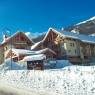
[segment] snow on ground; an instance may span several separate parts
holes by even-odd
[[[63,68],[67,66],[71,66],[72,64],[67,60],[56,60],[56,64],[55,68],[58,69],[59,68]]]
[[[30,70],[32,71],[26,70],[15,70],[1,71],[0,74],[0,81],[10,85],[10,86],[15,87],[19,89],[25,89],[32,92],[33,91],[39,93],[39,95],[95,95],[95,67],[93,66],[69,66],[62,69],[56,69],[40,71],[38,70]],[[46,94],[47,93],[49,94]]]
[[[31,95],[31,92],[26,90],[20,89],[6,85],[6,84],[0,82],[0,95]],[[32,90],[32,95],[39,95],[39,94],[33,91]]]
[[[9,93],[12,93],[12,95],[89,95],[95,95],[95,66],[71,66],[71,64],[66,60],[57,60],[56,59],[55,64],[56,62],[55,67],[54,69],[45,70],[39,71],[41,70],[23,70],[23,66],[22,66],[17,63],[12,64],[12,68],[14,68],[14,70],[10,70],[11,63],[9,62],[12,60],[7,60],[4,64],[0,66],[0,92],[1,94],[2,90],[5,95],[9,95],[7,94],[9,90]],[[54,64],[54,61],[50,61],[49,64]],[[8,89],[6,91],[6,88],[10,88]],[[25,93],[23,92],[27,93],[27,94],[22,94]],[[2,83],[4,84],[2,87]],[[14,91],[14,94],[13,94],[13,90]],[[15,93],[15,92],[19,92],[17,93]],[[60,68],[63,67],[65,68]],[[17,70],[20,69],[22,70]],[[4,91],[5,88],[5,92]],[[24,88],[24,92],[23,91]],[[30,92],[28,93],[26,92]]]
[[[4,62],[1,66],[0,64],[0,70],[27,70],[27,62],[23,62],[26,61],[36,60],[37,57],[37,60],[44,59],[45,59],[46,56],[42,54],[40,54],[38,55],[28,56],[26,57],[22,60],[18,62],[13,62],[13,60],[9,59],[6,60],[5,63]],[[53,60],[43,63],[45,64],[44,68],[45,66],[45,69],[56,69],[63,68],[67,66],[71,66],[72,64],[67,60]]]
[[[0,70],[12,70],[10,69],[15,70],[22,70],[23,68],[23,70],[26,69],[27,69],[26,64],[22,64],[14,62],[10,59],[8,59],[5,61],[6,62],[0,65]]]
[[[63,68],[67,66],[71,66],[72,64],[67,60],[53,60],[49,61],[49,62],[45,64],[46,69],[59,69]]]

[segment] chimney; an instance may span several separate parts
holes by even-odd
[[[3,36],[3,42],[5,42],[8,38],[8,37],[5,33]]]
[[[9,38],[10,30],[8,28],[4,28],[2,34],[3,32],[3,42],[4,42]]]

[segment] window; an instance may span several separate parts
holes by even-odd
[[[75,50],[75,55],[77,52],[77,50]]]
[[[74,43],[70,43],[70,46],[73,47],[74,47]]]
[[[73,46],[74,48],[74,44],[73,42]]]
[[[69,54],[71,51],[72,50],[68,50]]]
[[[70,46],[72,46],[72,43],[70,43]]]

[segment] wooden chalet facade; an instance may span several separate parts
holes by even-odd
[[[58,36],[59,35],[50,28],[45,36],[43,40],[35,44],[33,44],[35,45],[30,48],[33,50],[39,50],[47,48],[52,50],[52,51],[56,53],[56,56],[53,57],[56,58],[60,57],[59,53],[60,51],[59,45],[60,44],[56,43],[56,39]]]
[[[0,59],[1,57],[0,64],[3,62],[4,62],[5,59],[12,57],[16,57],[16,54],[11,51],[10,53],[10,50],[15,49],[23,49],[30,50],[31,46],[35,43],[27,37],[23,32],[18,32],[12,36],[8,38],[5,38],[1,45],[0,46],[0,57],[1,55]]]
[[[57,55],[56,52],[55,53],[52,49],[47,48],[37,51],[37,53],[46,55],[47,60],[48,59],[52,59],[56,58]]]
[[[33,50],[48,48],[54,51],[56,54],[55,58],[58,59],[67,59],[71,62],[75,64],[78,63],[76,64],[80,63],[79,64],[83,62],[89,62],[92,57],[95,57],[95,45],[94,40],[92,43],[91,41],[93,40],[89,40],[89,37],[88,40],[83,38],[85,38],[85,37],[83,34],[82,37],[83,40],[81,40],[81,35],[78,39],[77,36],[78,34],[73,33],[69,34],[67,34],[71,32],[67,32],[67,33],[65,32],[61,33],[57,31],[54,29],[50,28],[46,34],[43,40],[37,43],[32,49]],[[74,35],[76,36],[73,36]]]
[[[8,38],[5,38],[4,42],[0,45],[0,64],[4,62],[5,59],[9,58],[13,58],[15,62],[16,61],[21,60],[26,56],[30,56],[30,55],[35,53],[41,54],[45,54],[47,59],[67,59],[74,64],[79,63],[79,64],[83,62],[89,62],[92,57],[95,57],[95,45],[94,38],[92,39],[89,38],[93,38],[88,36],[85,39],[85,36],[81,35],[78,38],[78,34],[67,32],[60,33],[54,29],[50,28],[49,29],[42,41],[35,43],[31,40],[22,32],[18,32],[12,36]],[[34,50],[35,52],[33,52]]]

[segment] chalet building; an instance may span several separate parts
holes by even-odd
[[[62,34],[66,36],[65,37],[71,38],[76,40],[76,45],[73,45],[75,46],[71,48],[70,46],[71,50],[72,48],[72,50],[76,47],[75,51],[78,57],[78,55],[79,55],[78,59],[79,57],[80,62],[83,61],[85,61],[85,63],[90,61],[91,59],[91,58],[95,57],[95,37],[87,36],[83,35],[79,35],[78,33],[78,35],[74,33],[69,32],[71,33],[65,32]],[[71,44],[70,42],[69,46]],[[74,42],[75,42],[75,41],[74,40]],[[70,52],[71,52],[71,51],[70,50]]]
[[[61,50],[61,54],[59,55],[64,56],[72,62],[74,63],[78,63],[85,62],[86,63],[90,61],[92,57],[95,57],[95,38],[90,36],[81,35],[74,33],[70,32],[66,32],[64,31],[62,35],[63,35],[62,40],[60,42]]]
[[[64,31],[59,32],[56,30],[50,27],[44,38],[40,41],[36,43],[35,43],[31,40],[22,32],[18,32],[10,37],[4,36],[4,40],[3,41],[0,45],[0,64],[4,62],[5,59],[11,58],[15,61],[23,60],[25,57],[40,54],[44,54],[46,57],[46,59],[67,59],[74,64],[79,63],[85,62],[85,63],[90,61],[92,57],[95,57],[95,37],[82,35],[76,33]]]
[[[38,42],[31,47],[31,50],[39,50],[47,48],[51,50],[56,53],[57,57],[56,55],[55,58],[58,58],[58,55],[60,57],[59,53],[60,51],[59,45],[60,44],[56,43],[56,39],[59,34],[52,30],[54,29],[50,28],[49,29],[45,36],[43,40]]]
[[[22,51],[18,49],[24,49],[24,50],[22,53],[25,52],[26,49],[26,51],[29,50],[30,50],[31,46],[35,43],[27,37],[23,32],[17,32],[17,33],[13,35],[10,37],[4,36],[3,42],[1,43],[0,48],[0,65],[3,61],[4,63],[4,60],[8,58],[13,57],[21,56],[22,58],[22,55],[25,56],[22,54],[19,53],[21,53],[21,52]],[[17,52],[18,52],[20,55],[17,54]]]
[[[43,39],[43,40],[35,44],[30,48],[33,50],[39,50],[37,49],[41,50],[40,49],[48,48],[54,51],[56,54],[55,58],[60,59],[67,59],[71,61],[72,63],[76,63],[89,62],[91,58],[95,56],[95,37],[88,36],[82,35],[76,33],[64,31],[59,32],[52,28],[50,28]]]
[[[86,63],[90,61],[92,57],[95,57],[95,38],[90,36],[80,35],[75,33],[69,32],[65,32],[65,30],[62,34],[63,37],[62,38],[60,41],[60,45],[61,51],[60,55],[62,58],[62,56],[67,58],[68,59],[72,62],[74,63],[78,63],[85,62]]]
[[[34,44],[34,42],[27,37],[23,32],[18,32],[16,33],[10,37],[4,36],[4,39],[0,46],[0,64],[4,62],[4,60],[9,59],[7,58],[12,58],[14,62],[15,61],[16,62],[24,59],[25,57],[34,55],[43,54],[47,57],[45,58],[47,58],[51,59],[56,57],[57,53],[56,55],[56,51],[55,53],[52,49],[48,48],[46,48],[42,45],[38,46],[40,44],[38,43]],[[33,49],[34,48],[35,48],[37,44],[38,48],[37,46],[36,51],[31,50],[31,45]]]

